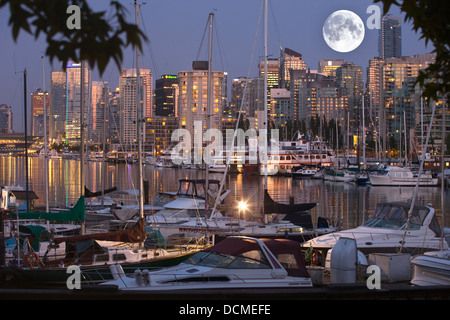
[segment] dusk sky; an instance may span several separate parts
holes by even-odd
[[[163,74],[175,74],[183,70],[191,70],[191,64],[197,57],[209,12],[215,12],[215,27],[213,65],[213,69],[227,71],[229,88],[233,78],[241,76],[257,76],[257,62],[263,55],[262,21],[256,38],[261,5],[261,0],[168,0],[164,1],[147,0],[141,8],[140,26],[150,40],[151,44],[144,44],[144,51],[141,60],[141,67],[150,67],[155,81]],[[279,47],[289,48],[302,54],[308,68],[317,69],[319,59],[341,59],[361,65],[365,73],[369,60],[378,55],[378,30],[368,30],[366,22],[370,15],[365,12],[373,2],[369,0],[319,0],[315,1],[295,0],[270,0],[269,5],[269,56],[275,58],[279,57]],[[42,88],[42,73],[41,56],[45,53],[46,44],[42,37],[35,41],[33,37],[22,32],[19,36],[17,43],[12,40],[11,29],[8,25],[9,15],[9,7],[0,10],[0,37],[2,46],[0,52],[0,102],[12,107],[14,119],[14,132],[23,132],[24,125],[23,114],[23,70],[27,68],[28,108],[30,104],[30,93],[37,88]],[[328,16],[335,11],[344,9],[352,11],[360,17],[365,25],[365,36],[361,45],[353,51],[346,53],[340,53],[333,50],[326,44],[322,34],[323,25]],[[402,23],[402,54],[406,56],[431,52],[432,46],[427,46],[412,29],[410,24]],[[111,89],[118,86],[118,69],[112,61],[101,78],[95,69],[92,73],[92,80],[109,81]],[[52,66],[46,57],[45,61],[46,89],[49,90],[50,72],[54,70],[61,70],[61,63],[55,60]],[[134,68],[135,55],[130,49],[125,52],[123,68]],[[94,10],[108,10],[109,0],[91,1]],[[130,9],[128,21],[134,22],[134,8],[131,0],[121,2]],[[207,36],[203,44],[199,60],[207,60]],[[403,17],[396,6],[389,12],[394,16]],[[256,44],[251,67],[252,49],[256,40]]]

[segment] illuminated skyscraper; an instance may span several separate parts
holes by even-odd
[[[290,81],[290,70],[307,70],[306,63],[302,58],[302,54],[288,48],[285,48],[282,54],[280,59],[279,80],[280,83],[279,88],[285,88],[289,91]]]
[[[177,101],[178,83],[178,79],[176,75],[162,75],[161,78],[155,81],[155,115],[158,116],[172,117],[176,116],[177,111],[177,107],[178,99]]]
[[[336,70],[345,63],[345,60],[341,59],[323,59],[319,61],[319,67],[318,72],[327,74],[327,75],[335,77],[336,75]]]
[[[120,104],[119,120],[120,136],[122,141],[125,145],[136,144],[137,142],[137,125],[136,123],[137,119],[136,74],[136,69],[123,69],[119,78]],[[140,99],[144,112],[144,118],[150,115],[153,108],[148,105],[152,100],[152,80],[150,68],[140,68]]]
[[[36,136],[44,136],[44,95],[45,97],[45,101],[47,108],[47,118],[49,113],[49,95],[47,91],[44,92],[40,89],[35,90],[37,91],[31,93],[31,135]]]
[[[9,107],[5,104],[1,104],[0,107],[0,133],[13,133],[13,116],[11,108]]]
[[[95,144],[99,144],[103,142],[103,128],[107,134],[105,138],[108,139],[109,133],[109,104],[107,103],[109,98],[109,89],[108,82],[96,81],[92,81],[92,97],[91,99],[92,103],[90,111],[88,113],[89,117],[88,124],[88,131],[87,136],[89,141]]]
[[[363,73],[361,67],[353,63],[345,63],[336,70],[336,80],[340,93],[340,97],[348,97],[348,105],[345,112],[347,127],[349,130],[348,135],[356,134],[360,129],[362,101],[363,87]]]
[[[395,58],[401,57],[402,53],[401,38],[402,40],[401,31],[401,18],[393,17],[389,15],[382,19],[382,23],[381,28],[379,31],[379,56],[384,59],[388,58],[397,57]]]
[[[208,109],[208,75],[207,64],[202,66],[198,64],[194,63],[194,70],[190,71],[181,71],[178,73],[179,85],[179,111],[180,125],[189,131],[192,137],[194,137],[194,121],[202,121],[202,127],[205,131],[208,127],[207,121]],[[210,123],[209,128],[222,130],[222,113],[223,109],[226,104],[226,74],[222,71],[211,71],[212,79],[212,90],[213,94],[210,111]]]
[[[54,71],[51,73],[50,92],[50,118],[49,125],[50,139],[54,141],[57,140],[61,141],[65,136],[66,107],[66,72],[62,71]]]
[[[81,109],[81,63],[68,62],[67,66],[66,77],[66,97],[65,130],[65,136],[67,143],[73,145],[80,144],[81,130],[80,131]],[[86,117],[91,100],[91,72],[86,62],[84,73],[84,102],[85,108],[84,112],[85,122],[89,119]]]

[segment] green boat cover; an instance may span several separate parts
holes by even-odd
[[[74,207],[68,211],[58,212],[28,212],[18,213],[18,219],[41,219],[51,221],[65,222],[74,221],[79,221],[77,220],[85,221],[85,208],[86,210],[85,201],[85,197],[81,196],[78,200]],[[17,216],[17,214],[12,214],[13,216]]]
[[[39,252],[40,240],[41,236],[43,232],[46,232],[46,229],[44,227],[35,225],[20,225],[19,228],[20,233],[21,231],[20,242],[20,246],[23,247],[24,245],[24,239],[27,238],[32,250],[35,252]]]

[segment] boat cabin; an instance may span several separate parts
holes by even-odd
[[[427,226],[436,234],[436,238],[440,236],[442,231],[436,215],[431,212],[430,208],[419,204],[414,205],[408,225],[406,226],[410,209],[410,203],[402,202],[395,202],[393,203],[379,203],[376,207],[373,217],[364,223],[362,226],[374,228],[384,228],[398,230],[404,230],[407,226],[408,230],[418,230],[423,226]]]

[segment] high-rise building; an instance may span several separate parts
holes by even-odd
[[[81,86],[84,85],[84,104],[85,108],[84,113],[84,122],[87,123],[88,118],[86,117],[91,101],[91,72],[87,63],[85,64],[84,75],[84,83],[81,85],[81,63],[68,62],[66,72],[66,104],[65,133],[66,143],[73,145],[80,144],[81,130],[80,126],[81,116]]]
[[[290,81],[290,70],[306,70],[306,62],[302,58],[302,54],[299,53],[289,48],[285,48],[280,58],[279,81],[279,88],[285,88],[289,91]]]
[[[109,107],[110,113],[109,111],[110,127],[109,125],[110,142],[111,144],[120,145],[122,142],[120,135],[121,130],[120,129],[120,121],[121,117],[120,112],[120,91],[117,87],[116,90],[109,93]],[[117,150],[120,148],[116,148]]]
[[[31,135],[36,136],[44,136],[44,98],[46,103],[47,111],[47,125],[48,127],[49,104],[49,95],[47,91],[44,92],[40,89],[35,90],[37,91],[31,93]]]
[[[50,113],[49,130],[50,134],[49,136],[52,141],[56,140],[61,141],[65,136],[66,107],[66,72],[62,71],[54,71],[51,73],[50,92]]]
[[[145,140],[148,147],[148,151],[155,155],[159,155],[165,150],[169,150],[173,147],[172,138],[172,134],[175,130],[179,128],[179,119],[173,116],[167,117],[158,116],[154,117],[149,117],[145,118]]]
[[[378,42],[379,50],[379,57],[385,59],[394,57],[398,58],[402,56],[402,47],[401,42],[402,38],[401,33],[401,18],[396,17],[388,16],[383,17],[380,30],[379,31],[379,44]]]
[[[408,142],[410,134],[419,122],[418,116],[420,113],[420,88],[414,84],[420,70],[425,68],[434,60],[434,55],[431,54],[417,55],[410,57],[403,56],[399,58],[391,58],[383,59],[378,57],[369,61],[369,65],[367,69],[366,100],[368,104],[365,109],[369,111],[369,128],[373,133],[373,137],[377,139],[380,144],[380,149],[385,152],[389,147],[389,142],[404,140],[405,130]]]
[[[172,117],[176,116],[177,111],[178,107],[177,93],[178,89],[178,80],[177,75],[162,75],[161,78],[155,81],[155,115],[157,116]]]
[[[247,77],[240,77],[232,80],[231,92],[230,105],[230,113],[234,116],[240,109],[242,104],[242,113],[248,116],[253,116],[255,110],[251,108],[251,85],[252,79],[248,79]]]
[[[348,130],[347,135],[356,135],[360,129],[362,104],[363,86],[363,72],[361,67],[353,63],[343,63],[336,71],[336,80],[340,93],[340,97],[346,96],[348,99],[348,104],[344,114]]]
[[[210,117],[209,126],[207,122],[208,114],[208,69],[207,64],[202,66],[197,63],[193,63],[194,70],[188,71],[179,71],[178,76],[180,89],[179,96],[179,118],[181,127],[186,129],[190,132],[193,142],[194,132],[194,121],[201,121],[203,131],[208,128],[222,130],[222,112],[226,103],[226,73],[222,71],[211,71],[212,81],[212,86],[211,90],[213,94],[209,113]]]
[[[13,114],[11,108],[9,107],[5,104],[1,104],[0,107],[0,133],[13,133]]]
[[[119,79],[120,103],[120,112],[119,121],[120,135],[122,143],[126,145],[137,144],[137,105],[136,69],[122,69]],[[142,104],[144,118],[147,117],[150,112],[153,108],[148,106],[151,101],[152,92],[151,73],[149,68],[140,68],[140,100]]]
[[[343,119],[344,117],[343,113],[348,104],[348,96],[340,96],[338,85],[333,77],[329,77],[327,78],[322,78],[309,84],[307,92],[308,96],[308,103],[311,116],[328,121],[332,119]]]
[[[108,104],[109,96],[109,89],[108,82],[96,81],[92,81],[92,87],[91,108],[88,112],[89,119],[88,122],[88,129],[87,136],[89,141],[94,144],[102,144],[104,139],[108,140],[109,134],[109,102]],[[103,132],[105,132],[105,137],[103,137]]]
[[[268,103],[270,106],[270,89],[279,87],[280,77],[280,60],[278,59],[267,59],[267,87]],[[265,65],[265,61],[261,60],[258,65],[259,75],[259,77],[263,78],[264,77]]]
[[[283,88],[272,88],[271,91],[271,104],[269,118],[270,121],[273,122],[275,129],[286,126],[288,122],[294,122],[294,115],[293,108],[291,108],[290,93],[287,89]]]
[[[295,70],[291,69],[290,72],[291,73],[290,78],[291,86],[290,84],[291,102],[294,116],[294,120],[300,120],[309,118],[315,115],[313,110],[311,110],[310,98],[309,93],[309,88],[316,82],[324,80],[329,77],[325,74],[319,73],[315,70]]]
[[[327,74],[329,76],[336,77],[336,70],[345,63],[345,59],[323,59],[319,61],[318,72]]]
[[[386,59],[382,72],[383,88],[382,101],[384,108],[386,123],[386,133],[388,137],[394,138],[397,142],[404,141],[404,131],[406,131],[407,140],[409,140],[411,130],[415,128],[416,124],[416,114],[420,114],[420,91],[415,82],[420,70],[427,67],[428,63],[432,63],[433,55],[417,55],[412,57],[390,58]]]

